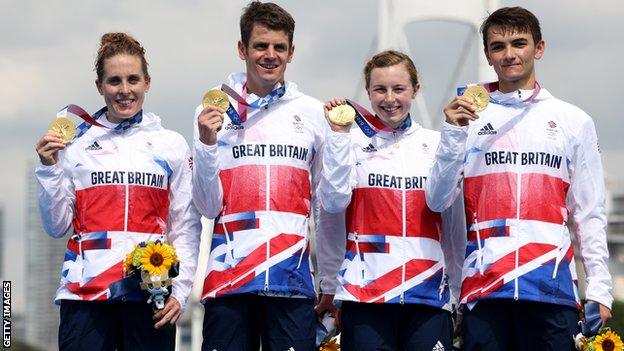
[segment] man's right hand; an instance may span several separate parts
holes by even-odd
[[[217,140],[217,132],[221,130],[223,123],[224,118],[222,113],[226,112],[217,107],[213,106],[207,106],[200,114],[198,117],[198,121],[199,137],[200,141],[206,145],[212,145],[216,144]]]
[[[64,149],[65,145],[59,134],[55,132],[49,131],[36,143],[36,151],[39,157],[42,164],[48,166],[55,165],[58,161],[58,151]]]
[[[467,126],[470,121],[474,121],[479,118],[475,111],[476,106],[472,104],[471,100],[466,97],[462,96],[458,96],[453,99],[444,109],[443,111],[446,117],[446,122],[452,125],[459,126]]]
[[[325,103],[324,107],[324,111],[325,117],[332,131],[336,132],[347,133],[350,131],[352,123],[344,126],[335,124],[331,122],[328,115],[329,111],[336,107],[340,105],[345,105],[347,100],[338,97],[334,97]]]

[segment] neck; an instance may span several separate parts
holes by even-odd
[[[110,122],[115,124],[119,124],[119,123],[123,122],[123,120],[119,118],[117,118],[113,116],[108,112],[105,115],[106,119]]]
[[[409,114],[406,114],[405,116],[398,121],[394,122],[389,120],[389,121],[382,121],[385,125],[395,130],[405,122],[406,118],[409,118]]]
[[[269,94],[273,89],[277,83],[278,82],[272,83],[262,84],[256,83],[251,80],[248,80],[247,83],[246,88],[248,93],[252,93],[258,96],[259,97],[263,97]]]
[[[535,88],[536,80],[535,75],[531,74],[529,77],[515,81],[507,81],[499,80],[499,91],[503,93],[507,93],[522,89],[523,90],[531,90]]]

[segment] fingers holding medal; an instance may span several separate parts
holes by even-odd
[[[217,89],[211,89],[203,96],[202,103],[205,110],[208,107],[216,107],[220,109],[224,112],[228,109],[229,105],[229,98],[227,94],[221,90]]]
[[[76,134],[76,128],[74,123],[67,117],[57,117],[48,125],[48,132],[42,137],[38,141],[35,148],[42,164],[49,166],[56,164],[58,160],[58,151],[65,148],[65,145],[73,140]]]
[[[476,114],[486,109],[490,98],[486,89],[481,86],[473,85],[467,88],[461,95],[456,97],[445,107],[443,111],[446,117],[446,122],[452,125],[459,126],[466,126],[470,123],[468,122],[477,120],[480,117]]]
[[[462,95],[468,98],[472,103],[475,107],[474,112],[480,112],[484,110],[487,106],[489,102],[490,98],[488,91],[484,87],[477,85],[472,85],[467,88]]]
[[[203,111],[198,116],[198,120],[197,120],[200,137],[200,141],[207,145],[214,145],[217,140],[217,134],[222,128],[224,117],[223,115],[229,107],[229,98],[226,93],[218,89],[212,89],[203,96],[202,101]]]
[[[335,97],[326,102],[324,106],[324,110],[325,116],[329,123],[332,130],[336,132],[348,132],[355,118],[355,110],[351,106],[347,104],[345,100],[341,98]]]

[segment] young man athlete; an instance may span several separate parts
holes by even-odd
[[[204,216],[215,219],[210,256],[202,295],[205,307],[203,350],[257,350],[261,339],[263,350],[313,350],[315,341],[316,315],[314,311],[315,292],[309,257],[309,216],[318,208],[312,198],[320,165],[318,153],[328,129],[324,119],[322,103],[300,92],[295,84],[284,79],[285,71],[294,54],[293,37],[295,22],[289,13],[275,4],[254,1],[245,8],[240,21],[241,39],[238,43],[239,57],[245,61],[246,73],[231,74],[222,88],[229,94],[230,108],[226,110],[212,106],[197,108],[195,117],[193,196],[199,210]]]
[[[483,85],[491,94],[486,110],[476,113],[476,106],[466,96],[458,96],[446,106],[440,145],[427,187],[427,202],[434,212],[444,210],[463,192],[466,216],[468,242],[462,277],[461,301],[464,313],[461,328],[466,350],[573,350],[573,337],[578,331],[578,312],[581,307],[578,293],[573,249],[568,230],[568,223],[572,223],[587,279],[586,300],[596,303],[603,323],[611,317],[611,278],[607,268],[608,253],[606,239],[605,193],[601,160],[593,121],[584,111],[553,96],[536,81],[534,62],[542,57],[545,46],[537,18],[524,8],[513,7],[496,10],[483,23],[481,29],[486,57],[498,76],[498,82]]]

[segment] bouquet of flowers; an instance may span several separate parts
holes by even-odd
[[[624,344],[618,334],[612,331],[608,326],[600,330],[596,336],[586,337],[581,333],[576,336],[575,340],[575,344],[578,350],[583,351],[624,351]]]
[[[319,351],[340,351],[339,337],[337,333],[335,317],[331,313],[327,311],[321,316],[317,322],[316,337],[316,345]]]
[[[178,275],[179,267],[179,261],[176,255],[175,248],[165,241],[156,240],[138,243],[135,247],[126,257],[124,264],[124,273],[126,277],[134,275],[140,278],[140,284],[141,289],[149,292],[150,296],[147,302],[153,304],[154,308],[159,310],[164,308],[165,296],[169,294],[168,286],[170,288],[172,278]]]

